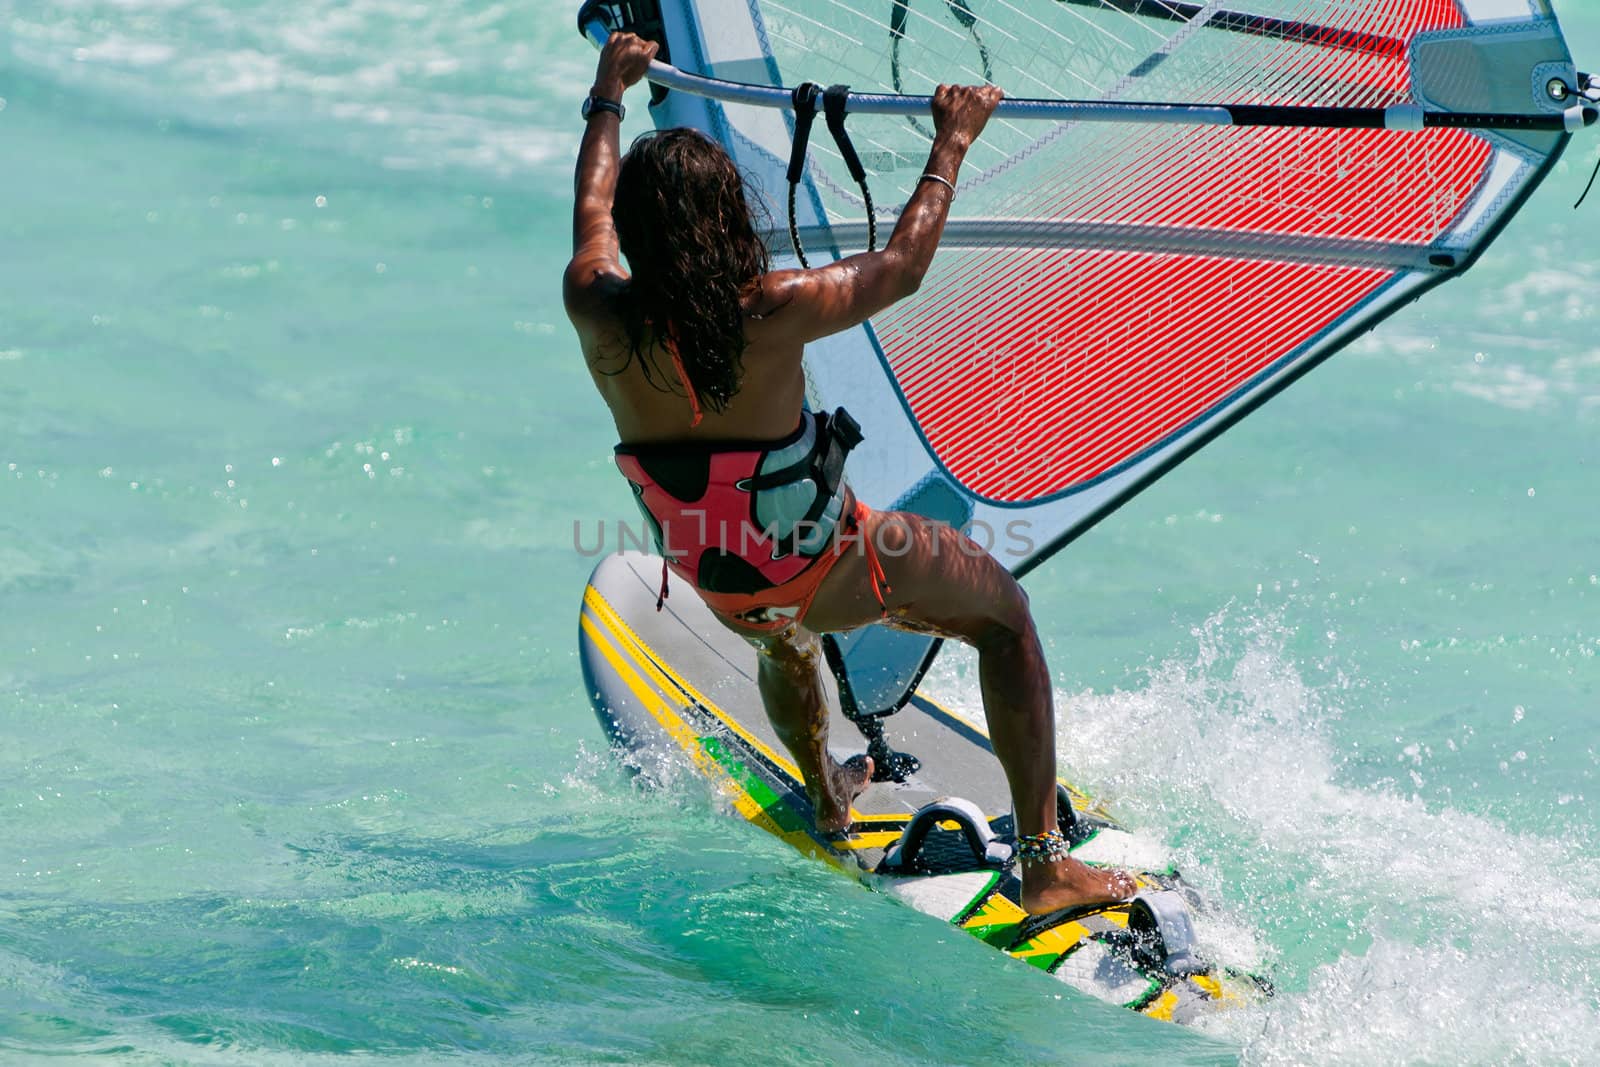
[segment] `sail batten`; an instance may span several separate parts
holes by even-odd
[[[1066,218],[1054,220],[989,218],[953,221],[947,225],[941,244],[942,249],[1115,249],[1151,252],[1185,253],[1278,261],[1385,267],[1431,273],[1449,270],[1454,262],[1443,245],[1357,238],[1304,236],[1244,228],[1198,228],[1164,222],[1091,221]],[[800,227],[799,233],[806,247],[833,240],[848,248],[865,246],[868,231],[865,222],[841,222],[823,226]],[[774,231],[768,237],[775,251],[788,251],[788,230]],[[894,221],[895,215],[886,213],[878,228]]]

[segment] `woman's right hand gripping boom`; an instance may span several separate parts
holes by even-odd
[[[926,167],[885,248],[879,251],[857,254],[815,269],[775,271],[763,279],[764,304],[786,311],[771,321],[787,341],[802,344],[850,328],[917,291],[930,265],[944,228],[961,163],[1004,95],[998,87],[940,85],[933,96],[934,139]],[[931,180],[925,176],[933,175],[945,181]]]

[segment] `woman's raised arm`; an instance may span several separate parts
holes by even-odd
[[[962,160],[1004,95],[994,86],[973,87],[941,85],[934,94],[933,113],[936,131],[927,166],[884,249],[850,256],[817,269],[773,272],[763,284],[768,303],[783,309],[771,326],[791,341],[803,343],[853,327],[918,290],[943,233]]]
[[[621,100],[626,89],[642,79],[659,46],[629,33],[613,33],[606,43],[599,58],[596,80],[590,94],[586,126],[576,166],[573,241],[573,256],[563,276],[564,303],[573,321],[592,317],[604,304],[598,297],[627,280],[611,212],[617,181],[620,156],[619,134]]]

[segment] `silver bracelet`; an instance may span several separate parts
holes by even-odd
[[[954,183],[940,175],[932,172],[924,172],[919,179],[919,183],[923,181],[933,181],[942,184],[950,190],[953,200],[956,193],[956,188]]]

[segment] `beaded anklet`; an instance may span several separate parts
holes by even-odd
[[[1057,829],[1051,829],[1039,834],[1018,836],[1016,846],[1016,855],[1022,861],[1047,862],[1069,857],[1069,846],[1063,834]]]

